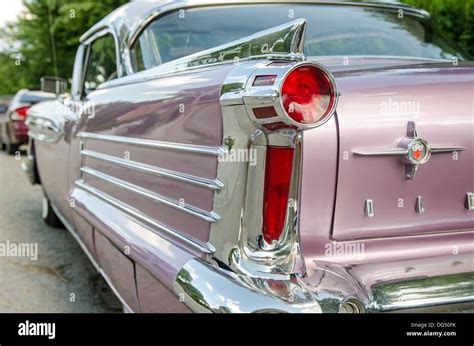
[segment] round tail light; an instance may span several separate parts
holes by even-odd
[[[335,107],[336,97],[335,83],[332,77],[325,71],[314,65],[309,64],[305,65],[301,65],[288,73],[284,79],[281,91],[281,99],[283,108],[290,118],[299,125],[316,126],[326,121],[332,113]]]

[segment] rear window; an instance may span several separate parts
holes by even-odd
[[[36,103],[47,100],[55,99],[56,95],[47,93],[36,94],[32,94],[26,93],[21,95],[19,103]]]
[[[305,5],[299,4],[274,4],[272,5],[247,5],[200,8],[174,12],[159,18],[150,24],[140,35],[132,50],[132,55],[136,71],[150,68],[203,50],[241,38],[262,30],[300,18],[305,18],[308,22],[304,49],[306,56],[393,56],[440,59],[451,59],[455,56],[462,61],[466,58],[466,54],[439,35],[430,21],[408,11],[404,12],[402,18],[397,10],[356,6]]]

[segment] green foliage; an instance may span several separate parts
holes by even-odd
[[[10,42],[17,42],[6,52],[0,52],[0,94],[14,94],[17,90],[22,88],[39,89],[41,77],[46,75],[63,77],[69,80],[71,78],[74,59],[80,36],[102,18],[127,1],[123,0],[104,0],[98,1],[90,0],[23,0],[28,13],[19,18],[16,22],[11,24],[4,34],[10,38]]]
[[[39,89],[41,77],[47,75],[52,76],[56,75],[67,79],[71,78],[74,59],[80,36],[99,20],[127,1],[120,0],[24,0],[27,13],[10,25],[5,32],[0,32],[3,42],[10,42],[10,48],[0,52],[0,94],[13,94],[21,88]],[[457,43],[474,56],[474,0],[401,0],[407,3],[426,10],[431,13],[441,32],[453,41]]]
[[[461,46],[472,55],[474,55],[474,0],[401,0],[405,3],[412,5],[430,12],[440,31],[451,40]]]

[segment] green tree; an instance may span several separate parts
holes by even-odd
[[[430,12],[440,31],[450,39],[458,44],[471,54],[474,56],[474,0],[401,0],[404,2]]]
[[[45,75],[62,77],[67,79],[71,78],[74,59],[80,36],[102,18],[121,5],[129,1],[122,0],[81,1],[77,0],[23,0],[27,11],[17,21],[9,25],[5,33],[11,43],[9,49],[0,53],[0,94],[12,94],[21,88],[39,89],[40,85],[40,78]]]

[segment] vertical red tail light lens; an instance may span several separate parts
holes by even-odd
[[[303,65],[290,72],[286,77],[283,83],[281,94],[283,107],[288,116],[300,124],[310,125],[323,122],[330,115],[335,103],[335,88],[333,83],[325,72],[314,66]]]
[[[25,120],[27,116],[27,111],[28,111],[30,107],[26,106],[28,107],[21,107],[15,110],[16,113],[18,118],[21,120]]]
[[[268,147],[266,154],[265,181],[264,186],[263,217],[263,237],[267,244],[271,244],[275,241],[279,240],[284,228],[288,202],[291,179],[294,152],[294,148],[274,147]]]

